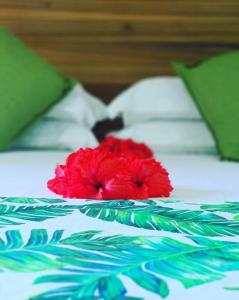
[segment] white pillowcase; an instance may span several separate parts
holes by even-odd
[[[108,113],[112,119],[118,116],[122,116],[124,124],[126,128],[118,132],[112,133],[116,136],[123,138],[132,138],[137,141],[147,143],[155,152],[164,153],[170,153],[213,154],[217,153],[214,140],[209,130],[205,124],[192,98],[179,77],[155,77],[139,81],[117,96],[108,107]]]
[[[49,119],[64,120],[71,121],[86,127],[91,128],[95,125],[96,122],[104,119],[108,118],[108,114],[106,105],[98,98],[87,92],[81,84],[77,84],[70,92],[43,117],[43,119]]]
[[[30,128],[18,141],[13,148],[16,149],[36,149],[59,150],[76,150],[82,147],[95,147],[98,143],[96,139],[90,129],[71,122],[71,121],[46,120],[44,121],[39,121]]]
[[[13,147],[13,149],[44,149],[75,150],[81,147],[95,147],[98,143],[90,129],[94,126],[97,121],[107,118],[107,110],[106,106],[103,102],[86,91],[81,84],[77,84],[67,95],[46,114],[38,121],[33,124],[22,136]]]
[[[176,77],[154,77],[156,78],[151,78],[140,81],[130,87],[115,98],[108,107],[108,113],[111,118],[122,115],[126,126],[139,122],[150,121],[156,119],[181,119],[200,120],[202,119],[192,99],[181,80]]]
[[[154,152],[163,153],[170,153],[213,154],[217,153],[214,141],[211,135],[206,126],[203,122],[191,121],[161,121],[157,122],[138,123],[128,127],[118,132],[113,132],[112,134],[118,137],[123,138],[132,138],[139,142],[143,142],[152,148]]]

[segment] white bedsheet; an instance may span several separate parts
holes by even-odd
[[[174,187],[173,198],[181,200],[204,201],[239,201],[239,163],[227,162],[220,161],[216,156],[196,155],[178,155],[162,156],[158,155],[164,166],[169,170],[171,179]],[[63,163],[67,155],[67,152],[37,152],[30,151],[26,152],[12,152],[0,154],[0,196],[35,197],[58,197],[46,189],[46,181],[53,176],[54,167],[58,163]]]

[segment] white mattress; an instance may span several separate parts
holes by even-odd
[[[181,200],[204,201],[239,201],[239,164],[231,162],[221,162],[216,156],[202,155],[178,155],[162,156],[158,155],[164,166],[169,170],[171,179],[174,187],[173,198]],[[52,177],[55,165],[59,163],[63,163],[67,155],[67,152],[50,152],[46,151],[36,152],[29,151],[27,152],[12,152],[0,154],[0,196],[27,197],[49,197],[56,198],[56,195],[47,190],[46,183],[48,179]]]

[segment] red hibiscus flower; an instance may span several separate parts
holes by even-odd
[[[127,160],[123,157],[119,157],[113,154],[111,154],[95,149],[80,149],[80,150],[70,155],[67,160],[65,166],[57,166],[55,173],[55,178],[48,181],[48,188],[52,191],[67,198],[106,199],[126,199],[130,193],[127,191],[128,183],[130,183],[130,177]]]
[[[144,199],[156,197],[169,197],[169,196],[173,189],[170,181],[168,172],[161,165],[161,164],[154,159],[142,160],[131,158],[129,166],[131,175],[131,184],[133,184],[133,188],[132,193],[136,199]]]
[[[73,153],[66,159],[66,164],[57,166],[55,172],[55,178],[48,181],[48,188],[55,193],[68,198],[99,199],[111,200],[120,199],[146,199],[150,197],[168,197],[172,189],[167,171],[155,159],[140,159],[133,155],[124,153],[120,155],[113,152],[112,153],[99,149],[81,149]]]
[[[124,153],[133,155],[139,158],[144,159],[150,158],[154,155],[153,154],[150,148],[143,143],[137,143],[135,142],[131,139],[120,139],[112,136],[108,136],[105,140],[104,139],[98,147],[98,149],[99,149],[119,154]]]

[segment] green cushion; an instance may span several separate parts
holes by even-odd
[[[35,53],[24,45],[20,40],[4,29],[0,27],[0,150],[8,150],[15,140],[32,122],[46,111],[55,103],[72,87],[73,81],[60,74],[56,69],[41,58]]]
[[[178,74],[183,80],[212,132],[222,159],[239,161],[239,51],[228,53],[214,57],[201,62],[195,65],[189,66],[179,62],[173,62],[173,66]]]

